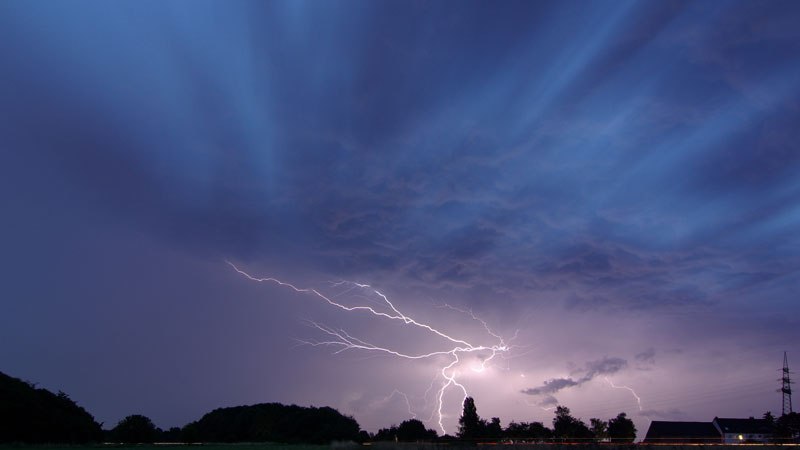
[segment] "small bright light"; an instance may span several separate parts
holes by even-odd
[[[743,440],[743,435],[739,434],[738,437],[738,438],[740,441]]]

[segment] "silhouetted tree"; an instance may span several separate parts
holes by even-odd
[[[485,427],[483,431],[483,437],[495,439],[499,439],[503,437],[503,430],[500,421],[499,417],[493,417],[489,423]]]
[[[403,442],[431,441],[436,439],[437,435],[436,431],[432,429],[426,429],[423,423],[416,419],[411,419],[402,422],[396,432],[398,441]]]
[[[148,416],[138,415],[130,415],[121,420],[111,431],[111,437],[115,442],[130,443],[151,443],[155,441],[159,433],[156,427]]]
[[[800,414],[793,412],[792,413],[783,415],[776,420],[775,433],[776,440],[783,442],[800,440]]]
[[[529,424],[525,422],[519,422],[511,421],[504,431],[504,436],[510,439],[519,440],[529,438],[528,433],[528,428]]]
[[[165,431],[163,431],[157,439],[158,441],[163,442],[168,442],[172,443],[183,442],[182,433],[181,428],[177,427],[172,427]]]
[[[622,412],[615,418],[610,420],[608,424],[608,435],[612,442],[632,443],[636,436],[636,428],[632,420],[626,417],[626,413]]]
[[[473,397],[466,397],[463,404],[463,412],[459,420],[459,426],[458,437],[462,439],[475,439],[481,436],[481,423],[474,401]]]
[[[199,426],[198,422],[191,422],[183,427],[181,430],[181,436],[182,442],[191,443],[195,443],[200,442],[200,433]]]
[[[571,416],[569,408],[560,405],[556,407],[555,414],[553,421],[553,426],[554,436],[557,438],[564,438],[569,437],[575,418]]]
[[[217,409],[205,415],[195,423],[189,424],[183,429],[184,439],[188,442],[265,442],[325,444],[335,441],[358,441],[360,428],[353,417],[344,416],[331,407],[302,407],[295,405],[288,406],[277,403],[261,404]]]
[[[358,443],[363,444],[372,440],[373,440],[373,436],[370,435],[370,433],[364,430],[360,430],[358,435],[358,439],[355,441]]]
[[[391,441],[396,442],[400,440],[397,435],[398,427],[395,425],[393,425],[388,428],[382,428],[378,430],[378,432],[374,435],[373,440],[378,442],[383,441]]]
[[[432,429],[426,429],[423,423],[416,419],[409,419],[401,423],[399,427],[394,425],[387,429],[380,429],[374,437],[374,441],[416,442],[423,441],[434,441],[437,437],[437,432]]]
[[[771,411],[766,411],[763,415],[762,417],[766,422],[769,430],[772,434],[773,439],[775,438],[776,428],[776,420]]]
[[[595,418],[590,418],[590,430],[594,436],[595,440],[600,441],[608,437],[608,422]]]
[[[546,427],[540,422],[534,422],[530,423],[522,422],[511,422],[505,430],[504,433],[505,437],[515,440],[527,440],[540,441],[552,438],[552,430]]]
[[[556,415],[553,421],[553,435],[558,439],[570,441],[579,440],[587,440],[592,439],[593,435],[584,422],[571,416],[569,408],[562,406],[557,406],[556,411]]]
[[[553,438],[553,431],[545,426],[544,426],[542,422],[532,422],[529,426],[529,431],[532,437],[537,440],[549,440]]]

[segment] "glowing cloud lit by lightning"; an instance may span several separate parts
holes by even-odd
[[[384,312],[367,305],[349,306],[338,302],[316,289],[310,288],[300,288],[292,284],[270,277],[255,277],[242,270],[230,261],[225,261],[238,273],[252,281],[273,283],[293,290],[298,293],[312,295],[332,306],[348,312],[360,313],[377,320],[395,320],[426,334],[439,338],[445,345],[442,349],[426,353],[411,353],[372,343],[349,333],[345,330],[331,327],[311,320],[310,325],[324,337],[319,340],[311,339],[301,340],[302,345],[335,347],[334,355],[349,350],[383,353],[394,357],[415,360],[430,359],[440,357],[447,358],[449,362],[441,366],[437,377],[441,376],[441,385],[435,395],[436,403],[431,417],[436,416],[439,427],[446,434],[443,422],[443,406],[445,393],[450,389],[456,389],[462,393],[465,400],[468,395],[466,387],[458,381],[459,372],[457,368],[463,355],[478,352],[488,352],[489,356],[481,359],[481,363],[471,369],[476,372],[482,372],[493,359],[507,353],[514,347],[510,345],[516,335],[507,341],[491,329],[485,321],[476,316],[473,312],[448,305],[441,306],[465,314],[482,325],[488,337],[496,343],[489,345],[479,345],[471,343],[465,338],[451,336],[437,327],[417,320],[401,312],[384,294],[367,284],[345,281],[334,284],[335,287],[347,286],[351,289],[361,289],[378,296],[389,312]],[[406,402],[412,414],[408,397],[398,391],[393,391],[406,398]]]

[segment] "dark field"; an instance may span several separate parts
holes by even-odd
[[[295,445],[260,443],[226,444],[160,444],[124,445],[105,444],[81,446],[59,445],[0,445],[0,450],[188,450],[354,450],[358,449],[369,450],[473,450],[480,448],[487,450],[492,447],[501,447],[496,450],[633,450],[637,449],[646,450],[744,450],[749,447],[756,447],[760,450],[787,450],[800,447],[800,444],[765,445],[755,444],[733,445],[714,444],[676,445],[652,445],[566,444],[530,444],[508,445],[487,444],[481,445],[470,445],[457,443],[445,444],[417,443],[394,443],[382,442],[369,445],[361,445],[349,443],[337,443],[329,445]]]

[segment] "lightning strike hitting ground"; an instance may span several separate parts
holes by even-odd
[[[639,410],[642,411],[642,407],[641,400],[640,396],[631,388],[627,386],[618,386],[613,383],[608,377],[604,377],[605,381],[613,388],[618,389],[623,389],[627,390],[633,395],[637,402]]]
[[[441,367],[442,385],[436,393],[436,405],[434,410],[438,418],[437,422],[442,432],[447,433],[443,423],[443,406],[445,392],[450,388],[459,389],[463,394],[464,399],[469,396],[466,387],[457,380],[459,373],[456,367],[461,361],[459,355],[478,352],[490,352],[489,356],[481,359],[480,366],[471,368],[477,372],[483,371],[496,356],[509,352],[514,347],[509,345],[516,336],[507,342],[498,334],[492,331],[486,322],[476,316],[470,311],[447,305],[442,306],[468,315],[474,320],[480,322],[489,336],[498,343],[491,345],[475,345],[462,338],[453,337],[433,326],[416,320],[402,313],[384,294],[367,284],[345,281],[337,283],[333,286],[349,286],[348,291],[355,289],[362,289],[381,298],[383,303],[391,312],[381,312],[368,305],[350,306],[339,303],[313,288],[299,288],[289,283],[270,277],[255,277],[240,269],[230,261],[226,261],[236,272],[253,281],[274,283],[291,289],[298,293],[311,294],[331,305],[344,311],[364,313],[380,320],[396,320],[413,327],[419,328],[421,332],[432,334],[448,342],[450,346],[440,350],[427,353],[408,353],[377,345],[351,335],[347,331],[330,327],[311,320],[310,325],[328,337],[323,340],[300,340],[302,344],[313,346],[329,346],[337,348],[334,355],[349,350],[358,350],[382,353],[396,357],[415,360],[428,359],[439,357],[450,357],[450,362]],[[406,395],[407,403],[411,409]]]

